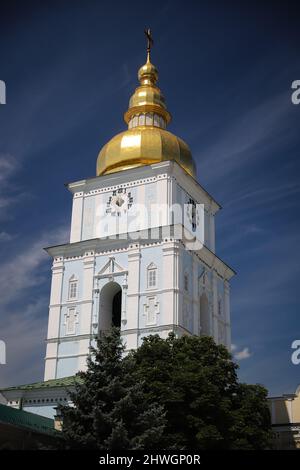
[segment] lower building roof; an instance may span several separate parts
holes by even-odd
[[[79,381],[78,377],[74,376],[70,376],[66,377],[44,381],[27,384],[0,389],[0,392],[18,390],[27,390],[42,389],[46,388],[65,387],[74,385],[75,383]]]
[[[44,417],[39,415],[5,405],[0,404],[0,423],[8,424],[15,426],[19,428],[24,428],[38,433],[49,434],[54,434],[57,432],[54,428],[54,420],[49,418]]]

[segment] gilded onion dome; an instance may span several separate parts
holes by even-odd
[[[129,107],[123,117],[129,129],[116,135],[101,149],[97,161],[97,176],[108,174],[128,169],[156,163],[163,161],[175,161],[193,177],[196,178],[196,168],[189,147],[183,140],[166,130],[167,124],[171,121],[171,116],[167,109],[164,97],[156,84],[158,79],[158,72],[155,66],[150,62],[150,51],[148,48],[147,61],[138,71],[138,77],[140,84],[136,89],[129,102]]]

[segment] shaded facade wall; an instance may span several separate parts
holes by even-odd
[[[280,449],[300,449],[300,386],[296,391],[295,395],[284,395],[280,397],[273,397],[269,398],[269,404],[271,415],[272,425],[274,432],[274,447]]]

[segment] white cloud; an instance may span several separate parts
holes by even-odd
[[[45,345],[44,340],[46,335],[47,319],[47,315],[49,300],[46,298],[38,298],[26,305],[19,311],[13,311],[1,318],[1,339],[5,341],[7,355],[6,359],[7,361],[6,365],[1,367],[1,373],[0,386],[2,387],[30,382],[30,381],[41,380],[44,366],[43,359],[45,351]]]
[[[1,288],[0,305],[5,305],[20,296],[23,290],[39,284],[43,281],[43,276],[41,276],[40,271],[41,265],[50,257],[44,252],[43,248],[52,244],[57,244],[62,240],[66,240],[67,236],[67,230],[62,228],[42,235],[38,240],[33,241],[33,243],[22,250],[14,257],[5,263],[2,264],[0,268],[0,284]]]
[[[14,237],[14,236],[4,231],[3,231],[1,232],[0,233],[0,241],[4,242],[7,241],[11,241]]]
[[[246,347],[240,351],[235,353],[234,358],[237,360],[242,360],[247,359],[252,356],[252,352],[251,354],[248,347]]]
[[[36,297],[34,288],[41,285],[49,279],[44,273],[44,264],[50,257],[43,251],[43,247],[66,241],[68,233],[67,228],[61,228],[48,233],[44,233],[37,239],[33,240],[31,244],[19,252],[11,259],[0,266],[0,284],[1,288],[0,301],[1,312],[0,325],[1,339],[5,341],[7,346],[7,363],[1,371],[0,386],[4,387],[10,385],[41,379],[44,366],[43,358],[45,349],[45,341],[48,316],[49,297],[40,295]],[[24,299],[24,291],[32,293],[31,300],[26,303]],[[19,303],[20,307],[10,307]]]
[[[1,185],[5,184],[10,177],[16,170],[18,166],[20,166],[15,157],[9,154],[0,154],[0,181]]]
[[[8,212],[8,208],[13,205],[21,201],[28,197],[28,193],[23,191],[22,188],[18,187],[15,184],[11,185],[11,180],[15,173],[19,171],[22,165],[20,161],[16,159],[13,155],[9,154],[0,154],[0,219],[11,217],[12,214]]]

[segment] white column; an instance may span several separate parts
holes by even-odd
[[[175,278],[175,307],[174,324],[178,326],[183,324],[183,274],[184,276],[183,269],[183,256],[184,248],[178,242],[177,259],[177,264],[176,268],[177,270],[177,275]]]
[[[127,309],[127,291],[128,287],[127,278],[127,274],[125,274],[122,284],[122,297],[121,306],[122,310],[121,315],[121,329],[122,329],[126,328],[127,320],[127,313],[126,315]]]
[[[209,217],[209,227],[210,245],[210,249],[214,254],[215,250],[215,218],[213,214],[213,213],[210,212]]]
[[[216,271],[213,270],[212,291],[213,304],[212,305],[212,334],[214,339],[217,344],[218,342],[218,280]]]
[[[126,229],[126,232],[129,231],[141,230],[145,229],[149,227],[149,222],[147,216],[148,215],[149,216],[150,214],[147,214],[145,208],[147,207],[146,202],[146,184],[142,184],[137,187],[138,213],[136,217],[136,220],[134,224],[130,223],[129,230]]]
[[[231,332],[230,311],[230,286],[228,281],[224,281],[224,297],[225,317],[226,337],[226,345],[230,352],[231,350]]]
[[[157,181],[157,212],[159,215],[159,220],[157,220],[159,226],[164,226],[168,224],[169,217],[168,196],[168,182],[167,178],[163,177],[165,178],[159,179]]]
[[[130,245],[128,252],[128,282],[127,305],[127,315],[126,338],[126,349],[135,349],[138,344],[138,338],[137,331],[139,327],[139,309],[140,287],[140,263],[141,255],[140,248],[139,244]]]
[[[81,240],[82,223],[83,213],[83,192],[79,192],[74,194],[73,199],[72,213],[71,226],[70,239],[70,243],[73,243]]]
[[[83,263],[83,282],[82,299],[84,302],[81,307],[81,329],[80,334],[91,334],[92,330],[92,324],[93,320],[92,316],[93,312],[93,297],[94,277],[95,257],[94,252],[86,252],[84,256]]]
[[[179,246],[177,241],[169,240],[163,243],[163,269],[161,286],[164,290],[163,299],[163,303],[160,315],[161,315],[162,323],[167,325],[170,324],[178,324],[177,313],[177,309],[176,307],[178,302],[177,298],[178,294],[178,254]]]
[[[198,335],[199,333],[199,325],[200,313],[198,285],[198,263],[196,257],[197,256],[193,256],[193,279],[192,277],[193,285],[193,299],[192,303],[193,325],[193,334]]]
[[[93,305],[92,309],[93,311],[92,326],[91,330],[92,334],[98,334],[99,319],[99,315],[100,303],[99,305],[100,299],[100,290],[97,286],[97,284],[95,280],[95,285],[93,291]]]
[[[167,198],[168,210],[167,221],[167,225],[171,225],[174,221],[173,218],[174,220],[173,214],[171,210],[176,201],[175,200],[175,191],[176,185],[175,178],[173,177],[168,177],[167,180],[167,185],[168,191]]]
[[[53,262],[50,300],[48,324],[47,340],[51,339],[56,341],[48,342],[46,350],[45,369],[44,380],[48,380],[56,377],[56,369],[58,349],[58,344],[57,340],[60,335],[60,322],[61,302],[63,281],[64,265],[63,258],[55,258]]]

